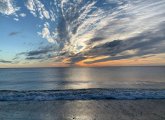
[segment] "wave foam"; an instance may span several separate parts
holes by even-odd
[[[161,90],[162,89],[81,89],[77,90],[43,90],[37,91],[33,90],[29,91],[19,91],[5,90],[1,90],[0,93],[0,101],[42,101],[61,100],[98,100],[107,99],[126,100],[145,99],[165,99],[165,89]]]

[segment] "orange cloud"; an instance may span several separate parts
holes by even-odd
[[[145,66],[160,65],[165,65],[165,60],[164,62],[165,56],[165,54],[161,54],[157,55],[148,57],[135,57],[130,59],[114,60],[107,61],[103,62],[95,63],[88,64],[84,62],[86,62],[93,61],[105,58],[108,56],[104,56],[93,58],[89,58],[76,63],[77,66],[90,67],[94,67],[109,66],[143,66],[147,65]]]

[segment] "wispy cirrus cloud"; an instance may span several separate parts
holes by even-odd
[[[37,15],[38,15],[40,19],[46,18],[47,19],[51,18],[50,17],[49,13],[46,9],[43,3],[39,0],[27,0],[26,6],[35,17],[37,17]]]
[[[40,26],[40,30],[36,31],[42,38],[47,40],[53,47],[47,48],[40,48],[23,53],[26,60],[33,60],[44,59],[55,58],[53,59],[63,62],[66,58],[68,64],[74,64],[78,62],[89,58],[93,58],[101,56],[105,56],[107,57],[98,60],[90,61],[86,62],[86,64],[90,64],[98,62],[117,60],[128,59],[135,57],[143,57],[158,54],[165,53],[164,49],[165,45],[164,41],[165,39],[165,23],[165,10],[164,12],[165,5],[165,1],[147,0],[138,0],[134,1],[128,0],[91,0],[93,1],[85,0],[53,0],[49,1],[43,0],[26,0],[24,5],[29,12],[34,17],[39,21],[37,26]],[[14,3],[10,0],[12,7],[8,3],[1,0],[0,4],[0,10],[1,14],[3,8],[3,14],[10,15],[15,14],[19,10]],[[13,12],[6,13],[4,8],[8,9],[7,5],[8,6],[18,9],[12,10]],[[26,14],[19,14],[19,16],[26,17]],[[1,7],[2,6],[7,6],[5,7]]]
[[[156,31],[152,30],[144,32],[136,36],[123,40],[115,40],[111,42],[107,42],[94,47],[90,50],[82,54],[77,55],[75,58],[79,58],[78,57],[82,58],[82,56],[92,56],[96,57],[103,56],[109,56],[107,57],[99,60],[84,62],[88,64],[102,62],[115,60],[128,59],[134,57],[142,57],[146,55],[154,55],[158,54],[165,53],[165,32],[164,24],[161,24]],[[73,61],[75,61],[73,56],[73,58],[71,56],[70,60],[72,64]],[[79,59],[77,59],[76,63],[77,61],[78,63]],[[85,57],[83,60],[86,59]]]
[[[14,15],[16,12],[17,11],[21,8],[19,7],[18,7],[15,5],[13,0],[0,0],[0,13],[4,14],[5,15]]]

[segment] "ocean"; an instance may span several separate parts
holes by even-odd
[[[33,99],[40,100],[69,99],[126,99],[157,98],[165,98],[165,67],[111,67],[89,68],[72,67],[68,68],[4,68],[0,69],[0,100],[31,100]]]

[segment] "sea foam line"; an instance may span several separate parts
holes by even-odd
[[[145,99],[165,99],[165,89],[79,89],[77,90],[40,90],[22,91],[5,90],[1,90],[0,93],[0,101],[42,101],[61,100],[102,100],[107,99],[126,100]]]

